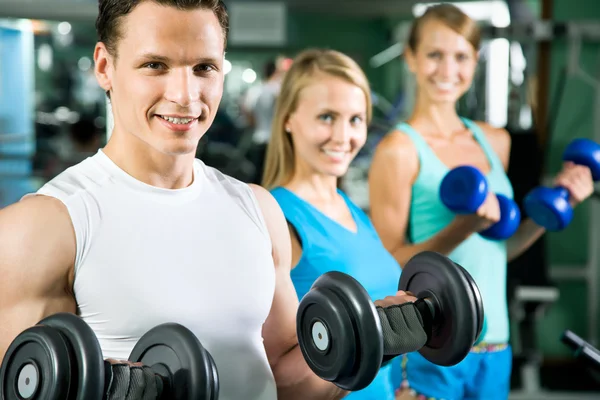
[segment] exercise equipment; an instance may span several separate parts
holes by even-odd
[[[593,367],[600,370],[600,351],[594,347],[589,343],[579,336],[573,332],[569,330],[565,330],[561,336],[561,341],[566,345],[573,350],[576,357],[581,358]]]
[[[480,334],[479,335],[474,344],[474,346],[476,346],[482,342],[487,332],[487,319],[484,315],[484,317]]]
[[[82,319],[71,313],[58,313],[41,320],[38,324],[23,331],[10,345],[0,367],[0,400],[102,400],[105,396],[106,373],[105,366],[109,364],[103,360],[100,346],[92,329]],[[212,357],[190,330],[178,324],[166,323],[152,329],[142,336],[132,351],[129,360],[149,366],[159,379],[159,397],[177,400],[188,400],[197,399],[218,400],[219,385],[217,368]]]
[[[93,331],[81,318],[69,313],[59,313],[48,317],[19,334],[9,347],[0,366],[0,399],[5,400],[40,399],[49,400],[59,399],[76,400],[84,399],[101,400],[104,386],[104,364],[100,348]]]
[[[210,354],[201,344],[194,334],[186,328],[180,325],[172,323],[166,323],[149,330],[137,343],[130,354],[129,361],[141,363],[150,367],[162,380],[163,387],[161,391],[168,394],[168,399],[181,399],[191,400],[195,399],[218,400],[219,382],[217,369],[214,360]]]
[[[475,167],[464,165],[452,169],[445,175],[441,183],[439,192],[442,203],[451,211],[458,214],[471,214],[475,213],[485,200],[488,194],[489,189],[487,181],[484,175]],[[498,200],[500,209],[500,220],[488,228],[478,233],[483,237],[494,240],[503,240],[512,236],[520,225],[521,214],[519,208],[513,200],[501,194],[495,194]]]
[[[404,266],[398,289],[411,292],[418,298],[417,302],[383,308],[375,306],[366,290],[352,276],[336,271],[325,273],[315,281],[310,291],[301,299],[297,315],[297,333],[300,347],[305,359],[313,372],[323,379],[334,383],[345,390],[356,391],[364,388],[374,379],[383,363],[401,354],[418,351],[428,360],[439,365],[452,366],[464,359],[480,334],[484,318],[483,305],[479,289],[468,272],[443,255],[433,252],[423,252],[416,255]]]
[[[525,211],[534,222],[550,231],[560,231],[567,227],[573,219],[573,209],[569,201],[570,197],[569,191],[565,188],[560,186],[552,188],[543,186],[539,186],[530,191],[524,199],[524,207]],[[600,178],[600,145],[591,140],[583,138],[579,138],[574,140],[568,145],[563,154],[563,160],[572,162],[576,164],[586,166],[591,170],[593,179],[596,183]]]

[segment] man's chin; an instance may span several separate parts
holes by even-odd
[[[197,149],[197,146],[165,146],[162,152],[167,155],[174,157],[184,157],[186,156],[195,157]]]
[[[164,154],[175,157],[179,157],[189,155],[195,156],[198,147],[199,139],[193,140],[189,138],[181,139],[170,140],[164,141],[160,143],[156,143],[155,148]]]

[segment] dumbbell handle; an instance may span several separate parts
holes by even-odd
[[[172,385],[171,380],[171,374],[162,364],[158,364],[152,367],[152,368],[155,373],[156,380],[157,386],[157,400],[166,400],[168,397],[168,393],[170,393],[169,389]],[[161,366],[161,369],[157,371],[156,366]],[[164,371],[161,370],[164,369]]]
[[[419,298],[414,304],[420,314],[424,330],[427,335],[427,343],[431,339],[434,323],[437,315],[434,300],[428,297],[423,298]]]
[[[161,364],[156,364],[151,367],[152,373],[153,371],[156,382],[157,394],[156,400],[165,400],[169,398],[171,383],[171,373],[166,367]],[[106,393],[103,400],[111,400],[112,396],[108,396],[108,393],[112,384],[112,380],[111,376],[114,374],[113,369],[113,364],[105,360],[106,380],[104,393]]]
[[[564,199],[566,203],[565,204],[570,206],[570,202],[571,194],[568,189],[563,186],[556,186],[552,188],[546,188],[543,190],[549,190],[553,191],[555,195],[556,195],[562,199]]]
[[[562,186],[558,186],[554,188],[557,192],[558,191],[559,196],[565,199],[565,200],[569,201],[571,195],[567,188],[566,188]]]

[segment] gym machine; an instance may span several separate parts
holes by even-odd
[[[600,371],[600,351],[576,334],[570,330],[566,330],[561,337],[561,341],[571,349],[576,357],[583,360],[591,367]]]

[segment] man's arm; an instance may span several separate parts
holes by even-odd
[[[291,243],[288,228],[283,214],[276,200],[264,189],[255,185],[250,185],[259,203],[270,234],[273,248],[272,252],[275,265],[276,285],[274,297],[270,313],[263,327],[263,337],[267,354],[277,385],[278,397],[286,400],[303,399],[336,399],[343,398],[347,393],[333,384],[322,379],[313,373],[307,364],[300,350],[296,333],[296,316],[298,308],[298,299],[290,276],[291,266]]]
[[[2,360],[11,342],[24,330],[34,325],[45,317],[58,312],[76,312],[74,297],[71,292],[75,251],[75,236],[70,219],[65,207],[57,200],[42,196],[34,196],[0,210],[0,360]]]

